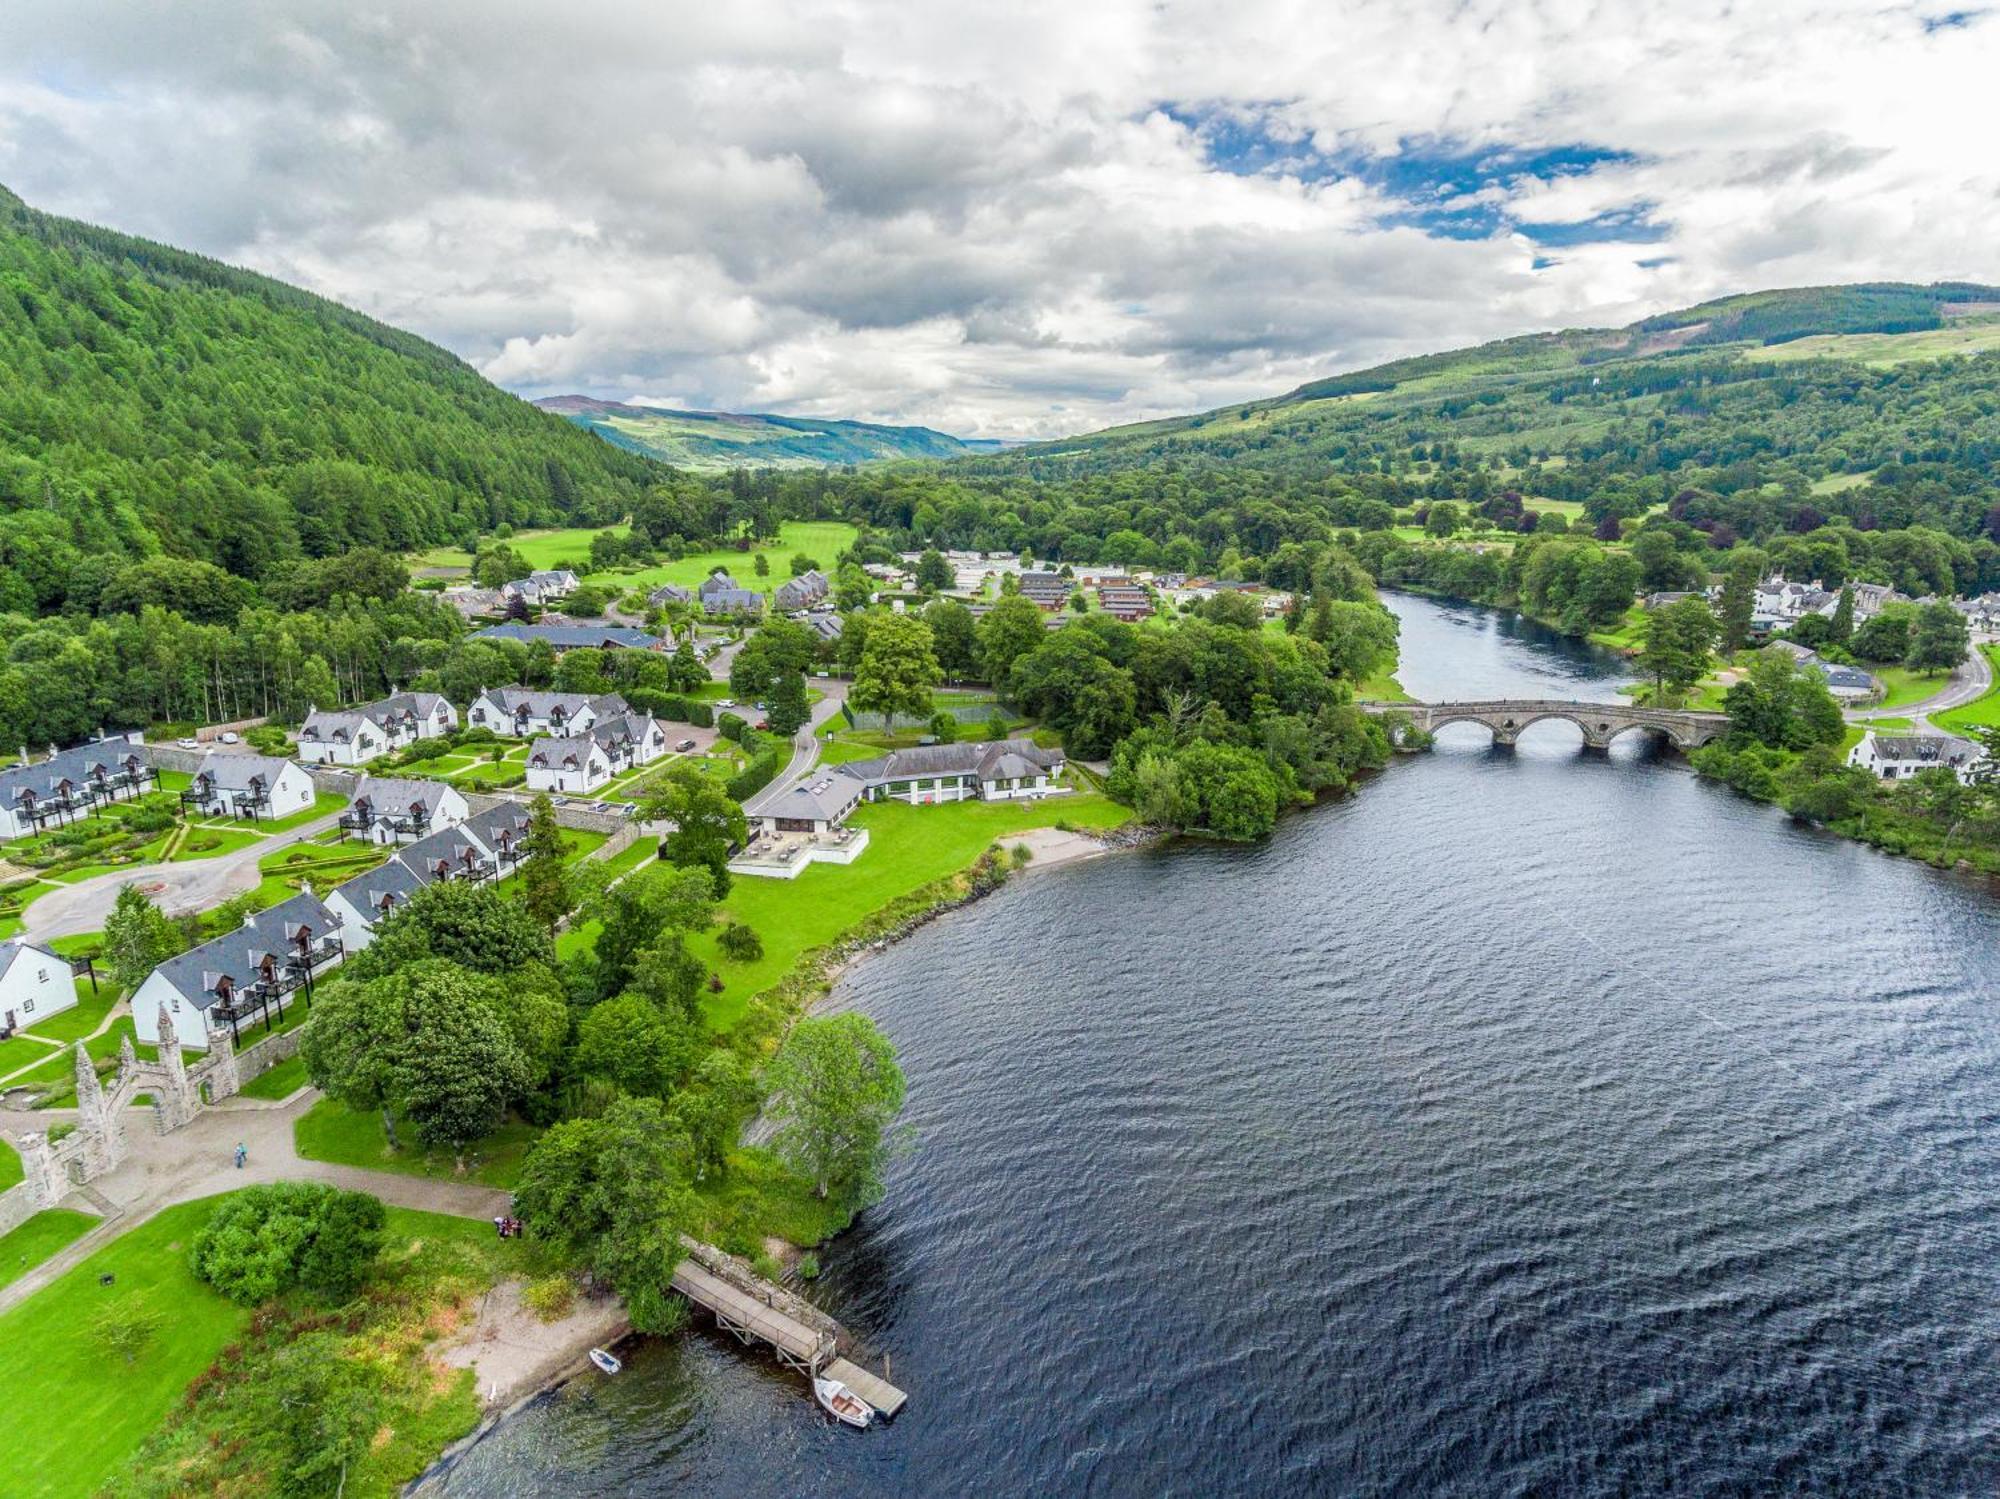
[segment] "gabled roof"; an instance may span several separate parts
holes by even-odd
[[[4,982],[16,962],[29,958],[60,964],[64,973],[70,973],[69,960],[46,948],[35,945],[18,936],[0,943],[0,982]]]
[[[1881,758],[1902,761],[1917,761],[1939,764],[1958,763],[1976,757],[1980,748],[1968,740],[1946,734],[1881,735],[1871,731],[1870,736]]]
[[[365,913],[372,924],[375,914],[383,910],[386,903],[393,905],[406,901],[426,884],[398,857],[340,884],[332,893],[340,896],[356,910]]]
[[[469,818],[462,826],[490,852],[505,844],[515,847],[526,834],[530,820],[528,812],[517,803],[503,802]]]
[[[548,718],[559,707],[565,717],[574,717],[581,709],[595,709],[603,697],[594,698],[586,694],[533,690],[515,686],[484,689],[480,698],[490,701],[510,717],[524,715],[534,718]]]
[[[304,930],[316,939],[338,930],[341,920],[313,894],[301,893],[249,918],[242,925],[202,945],[164,961],[155,969],[199,1010],[206,1011],[215,1003],[214,985],[220,977],[229,977],[239,989],[253,982],[264,958],[272,955],[281,966],[288,954],[296,951],[296,938]]]
[[[452,789],[437,781],[363,775],[352,798],[355,805],[365,803],[376,816],[403,817],[409,815],[412,808],[421,805],[428,815],[436,810],[443,794]]]
[[[556,624],[511,622],[489,627],[475,633],[472,638],[483,640],[511,640],[528,643],[539,640],[560,648],[620,648],[653,649],[661,645],[660,638],[631,627],[614,625]]]
[[[29,765],[12,765],[0,770],[0,804],[13,805],[28,791],[37,799],[49,798],[64,782],[81,786],[99,769],[107,776],[147,764],[137,747],[125,739],[115,738],[62,750],[43,761]]]
[[[770,787],[752,797],[742,808],[747,816],[790,818],[815,821],[830,820],[853,806],[866,788],[864,782],[846,773],[847,767],[817,768],[795,783]]]
[[[351,742],[364,728],[373,727],[386,734],[384,724],[372,708],[347,710],[315,710],[308,715],[301,726],[298,736],[301,740]]]
[[[901,749],[875,759],[849,763],[837,769],[871,784],[913,777],[927,777],[945,774],[975,774],[982,782],[1050,772],[1065,763],[1062,751],[1041,749],[1028,739],[1018,738],[1001,741],[975,741]]]
[[[538,738],[531,745],[527,763],[532,766],[552,767],[565,765],[586,766],[593,754],[606,759],[603,747],[590,733],[580,735],[560,737],[553,736]]]
[[[204,756],[195,774],[197,778],[206,776],[214,789],[223,791],[268,790],[292,763],[288,760],[257,755],[227,754],[211,751]]]
[[[432,716],[440,707],[451,709],[448,702],[441,694],[426,692],[402,692],[393,694],[367,706],[364,710],[379,714],[400,716],[406,713],[421,718]]]

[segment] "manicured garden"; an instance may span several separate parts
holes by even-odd
[[[751,926],[763,938],[763,956],[748,963],[731,961],[716,948],[720,927],[691,941],[690,948],[725,981],[721,992],[704,995],[704,1013],[711,1027],[724,1032],[740,1018],[750,997],[780,981],[804,952],[828,943],[875,912],[930,883],[967,868],[990,845],[1027,830],[1065,822],[1080,828],[1107,829],[1129,820],[1130,810],[1096,794],[1074,794],[1035,802],[963,802],[921,807],[893,801],[868,804],[854,814],[849,824],[870,831],[870,845],[852,865],[812,864],[793,880],[735,877],[722,916]]]

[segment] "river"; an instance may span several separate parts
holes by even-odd
[[[795,1375],[709,1331],[635,1347],[620,1379],[579,1381],[501,1427],[428,1491],[450,1496],[616,1495],[1969,1494],[2000,1490],[2000,1131],[2000,911],[1982,886],[1808,831],[1693,776],[1628,736],[1607,756],[1584,756],[1574,727],[1544,722],[1503,753],[1470,725],[1252,848],[1179,846],[1033,875],[856,969],[835,997],[876,1017],[900,1048],[918,1145],[891,1170],[887,1198],[826,1251],[815,1298],[892,1358],[912,1405],[891,1427],[855,1434],[823,1419]],[[1618,661],[1488,610],[1399,597],[1407,687],[1418,696],[1606,697],[1624,680]]]

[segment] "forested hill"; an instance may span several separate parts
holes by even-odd
[[[1922,464],[1989,477],[2000,439],[2000,288],[1982,285],[1881,283],[1765,292],[1732,297],[1620,328],[1530,335],[1468,349],[1412,358],[1308,384],[1277,398],[1195,415],[1108,430],[979,461],[982,465],[1055,477],[1159,464],[1219,462],[1301,475],[1403,473],[1411,460],[1443,459],[1449,466],[1521,473],[1534,464],[1536,493],[1578,500],[1605,478],[1701,470],[1710,484],[1740,463],[1762,483],[1774,465],[1789,465],[1807,482]]]
[[[197,255],[33,210],[0,188],[0,542],[13,575],[33,578],[34,599],[0,599],[0,608],[48,607],[61,601],[60,579],[79,554],[104,554],[107,561],[162,552],[215,562],[252,578],[287,556],[325,556],[363,545],[397,550],[470,536],[502,522],[613,521],[662,469],[646,457],[617,449],[493,386],[450,352],[309,293]]]
[[[848,420],[664,409],[613,402],[577,395],[539,399],[535,404],[596,432],[609,441],[689,469],[800,468],[862,463],[904,458],[948,458],[995,448],[997,444],[963,440],[922,426],[891,426]]]

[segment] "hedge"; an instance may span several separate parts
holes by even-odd
[[[633,687],[624,689],[622,694],[630,705],[659,719],[705,727],[714,726],[714,712],[709,704],[658,689]]]
[[[740,803],[748,799],[769,784],[789,761],[789,755],[780,745],[768,745],[758,751],[747,766],[727,782],[726,790],[729,797]]]

